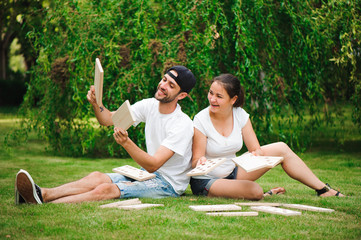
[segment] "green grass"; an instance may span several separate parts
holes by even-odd
[[[190,189],[186,190],[186,195],[179,198],[153,199],[140,199],[145,203],[162,203],[164,207],[134,211],[127,211],[116,209],[102,209],[98,206],[114,201],[93,202],[74,204],[14,205],[14,187],[15,175],[20,168],[28,170],[37,184],[44,187],[52,187],[81,178],[92,171],[110,172],[113,167],[128,164],[136,166],[131,159],[96,159],[61,157],[46,151],[46,144],[34,135],[29,135],[29,141],[25,143],[13,143],[9,149],[4,147],[3,140],[7,133],[18,126],[14,110],[0,110],[0,119],[0,239],[110,239],[114,238],[129,239],[361,239],[361,193],[361,153],[360,138],[353,137],[345,142],[352,146],[352,151],[342,150],[333,145],[329,148],[327,138],[322,137],[322,142],[317,144],[317,147],[299,155],[320,179],[331,184],[334,188],[338,188],[349,197],[343,198],[318,198],[314,191],[288,177],[279,166],[269,172],[257,182],[266,190],[276,186],[283,186],[288,191],[284,195],[269,197],[262,202],[296,203],[335,209],[334,213],[323,213],[303,211],[301,216],[288,217],[263,213],[256,217],[212,217],[189,209],[189,205],[206,204],[226,204],[244,201],[230,199],[197,197],[192,195]],[[244,206],[244,211],[250,210]]]

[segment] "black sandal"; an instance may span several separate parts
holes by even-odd
[[[264,194],[268,194],[272,196],[273,194],[273,193],[270,189],[269,191],[264,193]]]
[[[277,192],[276,195],[283,194],[287,191],[282,187],[277,187],[273,188],[270,190],[266,192],[264,192],[264,196],[265,194],[269,194],[271,197],[273,194],[272,190],[278,188],[282,188],[283,190],[284,191]]]
[[[315,190],[317,194],[317,196],[319,196],[331,190],[332,189],[338,192],[334,195],[338,197],[340,193],[340,192],[332,188],[331,187],[328,183],[326,183],[325,187],[321,189],[317,190]]]

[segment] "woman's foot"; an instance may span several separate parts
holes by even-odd
[[[282,194],[283,194],[287,191],[282,187],[277,187],[273,188],[267,192],[265,194],[264,192],[264,197],[269,196],[271,196],[275,194],[277,195]]]
[[[326,183],[326,186],[323,188],[319,190],[316,190],[317,195],[321,197],[329,197],[334,196],[341,197],[345,197],[345,195],[344,195],[338,191],[331,188],[329,184]]]
[[[333,189],[331,189],[331,190],[323,194],[319,195],[321,197],[329,197],[334,196],[341,197],[345,197],[345,195],[344,195],[338,191],[337,191]]]

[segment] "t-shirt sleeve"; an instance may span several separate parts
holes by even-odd
[[[245,126],[249,118],[249,114],[242,108],[237,108],[236,116],[237,116],[239,122],[240,120],[240,125],[241,129]]]
[[[202,115],[198,114],[194,117],[193,124],[194,128],[195,128],[205,135],[207,135],[206,132],[205,125],[204,127],[205,121],[201,116]]]
[[[170,129],[167,133],[167,137],[162,141],[161,145],[165,147],[182,156],[184,156],[189,146],[189,142],[192,141],[194,131],[192,122],[189,118],[186,122],[186,120],[182,121],[178,121],[178,123],[171,128],[168,129]]]

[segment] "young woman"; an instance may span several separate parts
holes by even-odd
[[[194,121],[193,155],[192,164],[193,168],[200,164],[204,164],[207,159],[216,158],[227,158],[228,160],[205,176],[196,176],[191,179],[191,189],[194,194],[215,197],[237,198],[253,200],[259,200],[263,198],[264,194],[262,189],[258,184],[254,182],[269,170],[268,168],[261,169],[248,173],[235,165],[231,159],[242,148],[243,140],[249,152],[255,155],[274,156],[282,156],[284,159],[281,163],[283,169],[290,177],[298,181],[315,190],[319,196],[344,196],[344,195],[320,181],[301,159],[283,142],[279,142],[263,146],[260,146],[247,112],[242,108],[244,101],[244,93],[239,81],[236,77],[230,74],[223,74],[213,79],[208,95],[210,106],[204,109],[195,116]],[[284,188],[276,188],[268,192],[270,195],[284,192]]]

